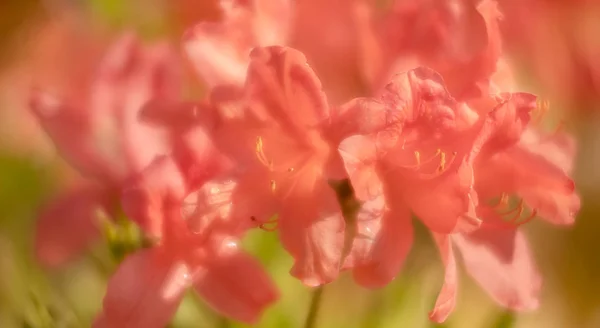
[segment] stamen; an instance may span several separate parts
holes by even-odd
[[[535,209],[533,209],[529,216],[526,218],[517,223],[518,225],[522,225],[527,223],[531,221],[532,220],[537,216],[537,210]]]
[[[507,194],[503,192],[501,195],[499,202],[496,205],[492,206],[493,209],[498,210],[506,210],[508,206],[508,201],[509,199]]]
[[[503,217],[510,216],[510,217],[505,219],[505,222],[514,225],[519,226],[525,224],[529,222],[536,217],[537,213],[537,209],[532,209],[530,214],[527,217],[523,218],[522,217],[526,209],[526,207],[523,199],[520,200],[516,207],[510,210],[503,212],[497,213]],[[508,200],[508,197],[504,192],[500,201],[496,206],[491,207],[498,211],[502,207],[504,207]]]
[[[505,216],[503,215],[508,215],[514,213],[516,211],[520,211],[522,212],[524,205],[524,203],[522,199],[521,199],[516,207],[511,210],[509,210],[503,213],[499,213],[499,214]]]
[[[262,138],[259,135],[256,139],[255,152],[258,160],[271,171],[273,170],[273,162],[269,160],[268,159],[265,154],[264,151]]]
[[[278,228],[278,219],[276,218],[270,219],[266,221],[262,222],[258,222],[260,221],[254,216],[251,216],[251,221],[259,223],[257,227],[264,231],[268,232],[272,232],[277,230]]]
[[[416,164],[414,165],[402,166],[405,168],[419,169],[420,167],[433,161],[439,156],[443,153],[442,152],[441,149],[437,149],[434,155],[426,160],[425,161],[421,161],[420,152],[418,151],[414,151],[415,161],[416,159]]]
[[[533,120],[537,123],[539,123],[547,113],[549,111],[549,107],[550,105],[549,101],[538,97],[536,101],[536,106],[538,110],[537,113],[538,113],[537,117]]]
[[[276,182],[274,180],[270,180],[270,184],[271,192],[273,192],[274,193],[276,189]]]
[[[518,219],[522,216],[524,209],[525,208],[521,205],[511,211],[511,213],[514,213],[512,217],[506,221],[509,223],[516,223]]]

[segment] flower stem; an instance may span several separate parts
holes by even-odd
[[[324,286],[319,286],[314,289],[311,300],[309,311],[305,321],[304,328],[316,328],[316,322],[320,305],[322,300],[322,296],[324,288]]]

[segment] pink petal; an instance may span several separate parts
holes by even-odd
[[[493,124],[493,135],[487,141],[486,147],[492,147],[496,151],[506,147],[512,146],[520,140],[531,118],[531,113],[536,107],[536,103],[537,97],[531,94],[525,93],[514,93],[512,94],[503,94],[499,105],[491,111],[487,117]]]
[[[246,254],[239,252],[217,259],[207,267],[205,272],[194,285],[196,290],[211,307],[223,315],[248,324],[256,324],[264,311],[278,300],[279,296],[278,290],[269,276],[255,259]]]
[[[454,170],[445,175],[430,181],[426,181],[413,185],[409,191],[404,193],[405,200],[417,217],[423,221],[430,230],[440,233],[449,233],[461,228],[478,225],[475,211],[478,200],[473,190],[473,169],[467,159]],[[391,184],[397,184],[397,181],[392,180]],[[436,206],[431,206],[431,204],[436,204]]]
[[[303,205],[295,204],[294,208],[287,212],[279,212],[279,230],[281,243],[296,261],[290,273],[302,281],[305,285],[313,287],[333,281],[339,275],[340,262],[344,240],[344,221],[341,212],[322,218],[314,205],[302,203]],[[299,212],[301,208],[305,209]]]
[[[185,197],[187,191],[186,184],[180,171],[175,162],[169,157],[164,156],[158,158],[145,170],[126,188],[123,191],[122,199],[123,209],[130,219],[134,220],[147,233],[154,237],[162,237],[164,225],[164,211],[169,204],[177,203]]]
[[[373,229],[374,239],[371,243],[369,252],[367,258],[357,265],[354,266],[353,273],[354,279],[361,285],[368,288],[380,288],[385,286],[393,280],[399,273],[413,243],[413,232],[410,212],[408,210],[396,209],[391,210],[387,210],[383,213],[377,230]]]
[[[156,99],[146,103],[140,112],[139,116],[143,122],[160,126],[174,131],[180,133],[201,125],[211,130],[216,124],[217,117],[214,110],[208,103],[204,102],[197,103],[191,102],[173,102]]]
[[[549,161],[546,157],[528,149],[531,145],[526,147],[516,146],[489,161],[486,161],[486,170],[478,170],[477,189],[484,191],[489,195],[498,195],[503,192],[510,193],[516,193],[523,198],[527,205],[536,211],[539,216],[553,224],[568,225],[573,223],[580,206],[580,200],[573,181],[562,168]]]
[[[158,101],[146,104],[142,110],[141,114],[144,121],[161,126],[169,130],[172,150],[172,154],[187,180],[190,190],[195,190],[199,188],[207,181],[221,175],[231,169],[231,161],[216,148],[224,144],[229,145],[226,137],[235,139],[232,143],[239,148],[239,130],[233,133],[226,129],[223,120],[219,115],[217,106],[212,106],[205,102],[199,103],[188,103],[162,102]]]
[[[428,133],[432,133],[454,128],[457,102],[451,97],[445,85],[444,79],[435,71],[426,67],[419,67],[404,73],[395,75],[392,79],[390,83],[386,85],[380,93],[381,100],[388,105],[390,109],[398,112],[401,116],[404,123],[411,123],[416,125]]]
[[[380,139],[388,138],[396,143],[402,127],[398,111],[391,110],[385,102],[379,99],[363,98],[355,98],[336,109],[332,112],[331,123],[328,133],[333,140],[341,140],[356,134],[367,135],[377,133]]]
[[[244,35],[242,31],[231,30],[231,28],[214,23],[201,23],[186,32],[183,39],[184,47],[188,57],[195,69],[205,82],[210,86],[225,84],[243,85],[246,77],[246,73],[249,60],[248,55],[250,51],[251,43],[250,36]]]
[[[44,265],[53,267],[62,265],[78,256],[100,237],[98,212],[106,209],[110,195],[104,190],[95,186],[78,186],[61,194],[45,207],[41,212],[36,223],[35,249],[37,257]]]
[[[224,21],[219,23],[200,23],[188,31],[184,37],[185,49],[194,67],[209,86],[225,84],[243,85],[249,61],[248,55],[251,49],[258,46],[284,45],[287,37],[287,29],[290,19],[291,2],[287,0],[275,0],[271,1],[259,0],[244,1],[234,0],[222,0],[221,5],[224,12]]]
[[[187,218],[188,225],[192,231],[199,233],[210,230],[218,220],[223,221],[230,220],[231,228],[230,232],[239,231],[236,228],[242,224],[239,216],[232,215],[233,204],[232,200],[238,184],[235,181],[229,180],[223,181],[212,181],[205,183],[199,191],[195,195],[191,195],[192,201],[185,207],[189,207],[189,214]]]
[[[103,303],[103,311],[93,327],[102,327],[161,328],[167,325],[175,313],[186,289],[191,285],[191,272],[185,263],[173,260],[160,253],[160,249],[153,249],[138,252],[126,257],[109,281]]]
[[[353,186],[356,197],[360,200],[366,201],[375,198],[383,193],[383,189],[381,181],[376,170],[377,150],[373,139],[365,136],[356,135],[345,139],[339,145],[338,150],[343,161],[347,172]]]
[[[72,107],[65,99],[61,99],[43,90],[34,90],[30,99],[30,107],[45,131],[50,137],[57,147],[60,153],[67,161],[84,175],[93,177],[103,181],[114,182],[117,171],[98,154],[95,144],[92,139],[92,123],[85,112],[76,107]]]
[[[568,174],[572,173],[575,160],[577,153],[577,143],[574,137],[564,132],[556,132],[550,135],[540,133],[532,128],[525,130],[519,143],[531,152],[543,157],[547,160],[563,170]]]
[[[450,235],[433,234],[433,237],[439,249],[442,260],[445,267],[445,271],[444,282],[435,304],[434,308],[429,314],[430,321],[431,320],[438,323],[444,322],[453,311],[455,307],[456,303],[457,286],[458,282],[456,264]]]
[[[179,83],[180,77],[174,54],[166,44],[161,44],[145,47],[132,35],[126,34],[114,43],[105,56],[91,90],[89,114],[94,125],[94,137],[99,151],[107,158],[113,160],[121,156],[125,159],[114,163],[113,166],[122,167],[123,173],[138,172],[153,160],[154,156],[167,152],[163,134],[153,127],[143,124],[139,119],[140,112],[145,103],[152,100],[173,101],[178,97],[181,90]],[[140,148],[142,142],[145,146]]]
[[[248,70],[248,79],[246,85],[250,99],[250,108],[259,118],[269,117],[293,134],[300,134],[303,129],[315,127],[329,116],[329,109],[325,95],[322,90],[322,85],[315,73],[308,65],[305,57],[300,51],[290,48],[274,46],[273,47],[255,48],[251,54],[251,63]]]
[[[482,226],[482,228],[470,234],[457,234],[452,236],[453,241],[460,251],[464,260],[467,271],[478,283],[482,288],[486,290],[495,301],[509,309],[522,311],[536,309],[539,303],[538,296],[541,286],[541,277],[524,234],[518,230],[510,229],[495,229]]]

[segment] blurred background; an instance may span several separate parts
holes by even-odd
[[[80,178],[60,157],[28,109],[28,94],[33,80],[42,80],[60,88],[72,83],[78,66],[98,60],[107,42],[123,31],[134,30],[148,40],[168,38],[177,48],[183,31],[197,21],[220,19],[216,1],[206,0],[2,0],[0,4],[0,328],[88,327],[100,308],[107,278],[115,267],[118,256],[135,246],[137,235],[126,227],[111,227],[104,240],[99,241],[87,255],[59,268],[50,269],[40,266],[33,255],[35,220],[41,206],[62,188]],[[347,275],[326,287],[317,327],[456,327],[460,328],[515,327],[523,328],[550,327],[600,327],[600,206],[596,201],[600,191],[600,2],[580,0],[498,0],[504,14],[503,25],[504,46],[524,90],[535,92],[551,102],[551,112],[545,119],[550,128],[560,125],[576,136],[579,146],[575,175],[576,185],[582,196],[582,209],[575,225],[568,228],[558,228],[539,221],[528,224],[526,228],[545,279],[540,310],[516,315],[502,311],[469,278],[461,277],[457,310],[444,325],[429,323],[427,313],[432,307],[442,282],[443,272],[437,252],[424,228],[419,225],[417,240],[402,275],[383,290],[369,291],[356,286]],[[300,327],[308,311],[311,292],[288,274],[292,261],[278,244],[276,234],[254,230],[245,241],[248,249],[260,258],[281,289],[282,299],[265,313],[259,327]],[[216,315],[191,293],[186,298],[170,327],[244,327]],[[185,78],[187,88],[200,96],[203,86],[188,73]]]

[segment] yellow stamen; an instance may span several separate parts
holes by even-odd
[[[259,135],[256,139],[255,150],[256,156],[257,154],[257,159],[270,170],[272,171],[273,169],[273,162],[267,158],[264,152],[263,141],[262,139]]]

